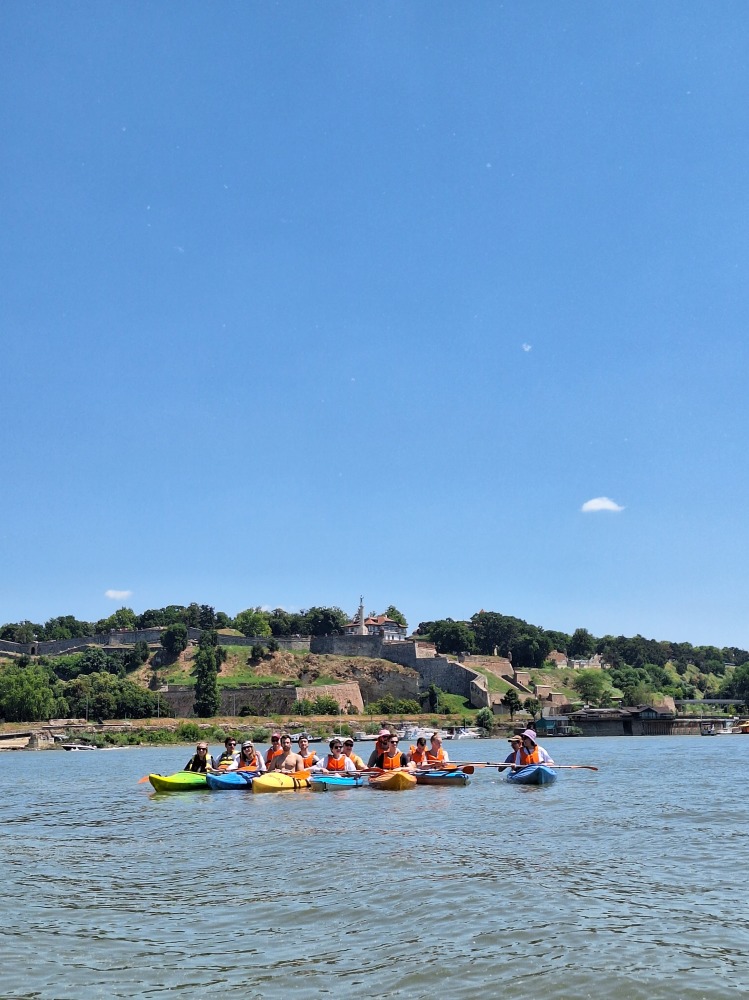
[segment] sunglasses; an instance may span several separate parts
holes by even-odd
[[[340,744],[333,744],[332,746],[331,744],[331,749],[342,749],[342,745]]]
[[[392,739],[387,742],[392,745],[397,745],[398,741],[399,740],[393,739]]]

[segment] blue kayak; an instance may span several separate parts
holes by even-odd
[[[443,786],[448,786],[458,787],[465,786],[469,780],[467,774],[460,770],[445,770],[431,769],[429,770],[418,770],[414,772],[416,778],[417,784]]]
[[[312,774],[309,779],[311,787],[313,791],[324,791],[345,788],[361,787],[365,782],[364,776],[351,774],[343,775],[330,775]]]
[[[541,764],[536,765],[529,765],[516,772],[508,770],[507,775],[507,781],[514,784],[535,785],[544,785],[553,783],[557,778],[557,772],[552,767]]]
[[[252,779],[257,776],[259,772],[255,771],[228,771],[219,774],[215,774],[208,772],[206,775],[206,781],[210,789],[217,790],[241,790],[252,791]]]

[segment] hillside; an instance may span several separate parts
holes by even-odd
[[[404,694],[415,686],[418,675],[412,670],[390,661],[361,657],[350,657],[283,651],[269,654],[256,665],[248,664],[248,647],[228,646],[228,656],[219,673],[218,682],[220,686],[276,684],[280,683],[306,686],[331,684],[354,680],[359,683],[365,698],[378,697],[378,688],[385,684],[389,690],[403,689]],[[192,647],[182,653],[176,662],[157,668],[157,676],[163,683],[194,685],[193,660],[197,650]],[[144,686],[148,686],[154,672],[150,663],[146,663],[128,676]]]

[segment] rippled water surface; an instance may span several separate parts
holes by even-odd
[[[561,771],[556,785],[540,788],[509,786],[494,770],[477,770],[466,788],[423,788],[394,794],[364,788],[318,794],[309,791],[263,795],[240,792],[207,792],[158,795],[137,779],[151,771],[170,773],[185,764],[189,747],[90,752],[1,753],[4,889],[0,901],[0,996],[10,998],[209,997],[275,998],[288,997],[513,998],[714,998],[749,992],[749,929],[746,911],[749,816],[745,780],[749,759],[749,738],[550,739],[546,745],[558,762],[596,764],[601,771]],[[498,760],[507,753],[504,741],[459,741],[448,749],[462,760]]]

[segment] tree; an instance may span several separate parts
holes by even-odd
[[[746,662],[741,665],[736,667],[732,674],[723,682],[720,694],[724,698],[730,698],[734,697],[746,705],[749,705],[749,663]]]
[[[574,689],[578,692],[585,702],[592,704],[598,704],[604,692],[609,686],[609,679],[602,670],[592,669],[579,671],[574,678],[573,685]]]
[[[510,688],[500,701],[508,710],[510,714],[511,722],[514,718],[514,714],[521,708],[521,702],[518,693],[514,688]]]
[[[573,659],[588,659],[593,655],[595,648],[595,639],[585,628],[577,628],[570,639],[567,651],[568,658]]]
[[[307,628],[308,634],[317,636],[342,633],[344,626],[348,623],[348,618],[340,608],[334,607],[313,607],[303,613]]]
[[[53,688],[53,675],[49,669],[35,664],[22,666],[12,662],[0,670],[0,715],[8,722],[46,721],[51,717],[55,709],[55,696]]]
[[[538,630],[517,633],[510,642],[510,651],[512,655],[512,662],[515,669],[524,669],[528,670],[540,667],[551,650],[551,641]]]
[[[216,617],[214,608],[212,606],[204,605],[200,605],[198,616],[198,627],[202,629],[214,629],[216,625]]]
[[[491,710],[487,706],[478,712],[475,718],[475,724],[479,727],[489,731],[493,728],[494,716]]]
[[[317,697],[314,702],[314,713],[320,715],[328,715],[337,714],[339,710],[339,703],[333,696],[323,695]]]
[[[403,627],[407,627],[407,622],[404,615],[393,605],[391,603],[384,612],[385,616],[391,619]]]
[[[215,716],[219,710],[220,700],[217,678],[219,664],[217,663],[216,656],[217,647],[207,642],[199,647],[194,659],[196,679],[194,709],[197,716],[206,718]]]
[[[238,613],[234,621],[235,627],[248,637],[269,637],[272,633],[271,626],[269,621],[270,615],[259,607],[247,609]]]
[[[161,644],[170,659],[175,660],[187,648],[188,642],[188,634],[187,627],[183,624],[180,623],[169,626],[161,636]]]
[[[538,699],[534,697],[528,697],[523,703],[523,707],[532,717],[534,721],[541,713],[541,705]]]
[[[475,646],[473,632],[464,622],[457,622],[449,618],[433,622],[431,627],[430,636],[440,653],[457,654],[464,651],[472,652]]]

